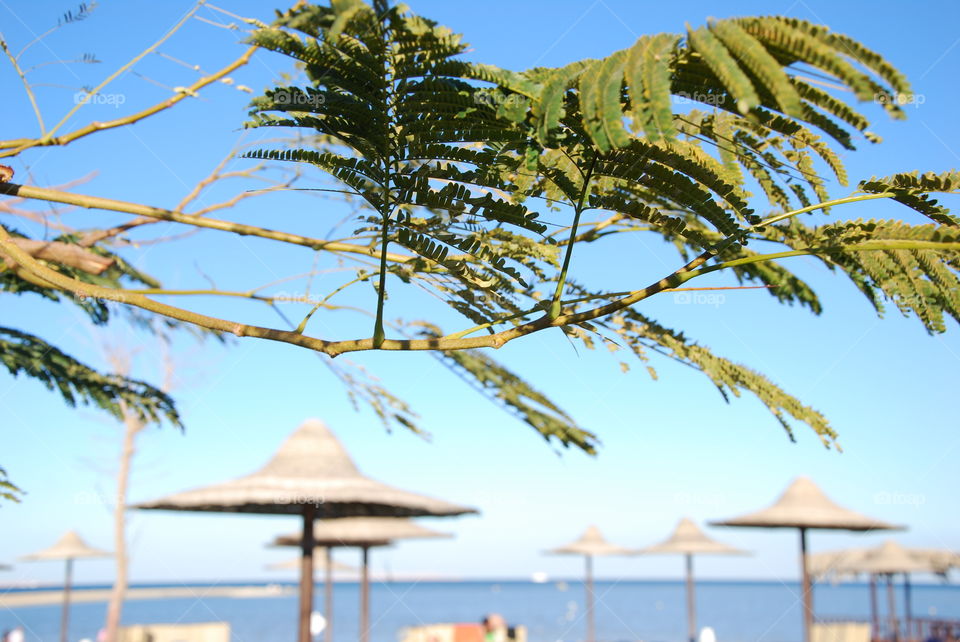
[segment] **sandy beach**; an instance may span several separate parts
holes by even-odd
[[[127,591],[126,600],[227,597],[232,598],[252,598],[279,597],[290,594],[293,588],[276,585],[260,586],[195,586],[144,588],[132,588]],[[12,608],[61,604],[63,597],[62,590],[43,590],[6,593],[0,595],[0,607]],[[109,601],[111,589],[81,589],[71,591],[71,603],[92,603]]]

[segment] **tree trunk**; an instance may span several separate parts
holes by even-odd
[[[119,630],[125,594],[128,587],[128,560],[126,546],[126,505],[131,463],[132,458],[135,453],[135,438],[143,427],[142,423],[124,408],[125,420],[125,432],[117,479],[116,502],[114,508],[114,543],[116,574],[108,607],[105,626],[106,642],[117,642],[119,638]]]

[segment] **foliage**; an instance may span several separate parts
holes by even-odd
[[[10,482],[4,469],[0,468],[0,499],[15,502],[19,502],[22,491],[16,486]]]
[[[88,246],[114,262],[98,276],[30,255],[16,246],[13,228],[0,227],[0,249],[8,259],[0,287],[13,294],[29,292],[79,303],[96,323],[107,317],[109,300],[185,325],[298,345],[318,352],[346,386],[351,399],[369,403],[384,422],[418,429],[412,410],[363,371],[345,372],[327,358],[361,350],[428,350],[482,393],[553,442],[593,452],[598,438],[486,350],[555,327],[587,349],[599,344],[633,355],[655,376],[651,356],[675,360],[703,373],[726,398],[748,392],[760,400],[792,437],[795,425],[807,425],[829,446],[836,436],[825,417],[749,367],[735,363],[649,316],[641,302],[710,272],[723,271],[783,302],[820,314],[823,307],[812,286],[789,271],[782,259],[810,255],[854,283],[880,314],[889,300],[932,333],[945,331],[947,317],[960,321],[960,222],[930,195],[960,192],[958,173],[899,174],[860,181],[854,194],[831,200],[821,172],[828,171],[842,187],[850,181],[837,147],[851,151],[860,139],[879,143],[859,109],[821,86],[822,77],[899,119],[911,85],[884,57],[848,37],[803,20],[773,16],[714,20],[681,33],[643,36],[632,46],[600,59],[518,71],[465,60],[466,42],[448,29],[386,0],[335,0],[318,6],[299,2],[268,25],[251,20],[250,45],[290,57],[303,73],[304,82],[285,81],[252,100],[249,129],[296,134],[247,151],[241,157],[325,176],[324,193],[338,195],[355,207],[348,227],[319,238],[156,207],[21,185],[0,185],[3,193],[20,198],[105,209],[188,226],[259,237],[311,249],[348,275],[329,294],[310,302],[302,320],[286,329],[261,327],[202,314],[156,300],[174,294],[124,267],[117,253],[101,249],[112,234]],[[678,268],[624,292],[580,278],[572,259],[583,247],[639,234],[662,240],[678,251]],[[11,371],[26,370],[72,398],[89,399],[106,408],[127,393],[149,417],[173,411],[147,387],[90,379],[88,388],[77,387],[78,367],[60,352],[61,370],[52,370],[36,352],[41,340],[23,335]],[[804,223],[801,215],[882,198],[898,202],[930,220],[918,225],[892,220]],[[389,310],[407,286],[429,293],[447,308],[406,322],[389,323]],[[360,314],[369,336],[342,338],[313,336],[308,329],[322,315]],[[374,285],[369,307],[361,310],[332,301],[341,291]],[[277,301],[262,286],[243,292],[200,290],[179,295],[239,296],[271,305]],[[1,157],[38,145],[63,144],[49,134],[36,140],[0,141]],[[440,328],[452,319],[470,324],[451,333]],[[150,114],[141,112],[110,126],[129,124]],[[62,141],[92,132],[82,128]]]

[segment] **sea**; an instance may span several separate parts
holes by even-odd
[[[537,583],[527,581],[377,582],[371,588],[371,642],[397,642],[404,627],[443,622],[477,622],[487,613],[501,613],[511,626],[521,624],[527,627],[529,642],[575,642],[585,638],[583,583],[572,580]],[[800,592],[797,583],[699,581],[697,587],[698,625],[713,627],[718,642],[801,642]],[[124,624],[226,622],[231,625],[231,642],[290,642],[295,640],[296,594],[267,597],[238,598],[204,597],[203,586],[196,586],[197,597],[126,602],[123,617]],[[603,642],[684,642],[686,635],[685,592],[681,581],[596,581],[597,640]],[[815,603],[817,617],[865,619],[869,616],[868,584],[817,585]],[[0,610],[0,633],[17,625],[24,626],[27,642],[59,641],[60,606],[35,606]],[[960,586],[947,584],[921,584],[912,586],[913,615],[960,620]],[[358,641],[359,585],[341,582],[336,584],[333,629],[336,642]],[[105,603],[81,603],[72,605],[69,642],[94,639],[104,620]],[[887,602],[886,587],[882,586],[879,594],[881,609]],[[896,607],[902,615],[904,595],[896,593]],[[323,585],[317,587],[317,605],[322,605]],[[142,587],[172,586],[155,584]]]

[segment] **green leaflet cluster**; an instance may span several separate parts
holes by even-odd
[[[452,254],[467,254],[479,270],[506,276],[525,285],[513,253],[501,250],[491,230],[506,226],[541,234],[547,228],[537,220],[538,213],[506,195],[511,183],[503,175],[517,169],[521,157],[509,151],[493,151],[491,143],[512,143],[519,137],[509,120],[510,110],[460,77],[469,66],[452,58],[465,50],[457,35],[400,7],[346,0],[325,6],[300,6],[280,16],[274,26],[256,31],[252,42],[297,59],[305,65],[310,87],[275,87],[253,102],[251,127],[306,127],[334,142],[323,149],[252,150],[246,157],[306,163],[319,167],[364,201],[379,215],[379,220],[368,220],[364,232],[376,231],[383,255],[389,242],[398,243],[469,288],[487,289],[492,298],[509,295],[511,287],[498,278],[486,278],[459,259],[447,258]],[[404,212],[414,206],[445,215],[450,225],[441,233],[411,225],[411,217]],[[389,269],[384,259],[380,264],[380,300],[374,337],[383,340],[383,298]],[[475,72],[490,78],[504,78],[509,75],[479,68]],[[455,305],[474,305],[461,297]],[[475,315],[488,312],[474,307]]]
[[[949,316],[960,323],[960,227],[947,227],[935,225],[911,225],[891,220],[854,220],[834,223],[813,228],[794,223],[787,227],[767,230],[768,237],[795,249],[816,249],[815,255],[830,267],[842,269],[880,314],[884,309],[883,301],[891,301],[906,315],[913,312],[930,333],[945,331],[944,317]],[[915,247],[901,247],[905,242]]]
[[[960,219],[950,215],[949,210],[930,197],[930,193],[947,193],[960,191],[960,172],[954,171],[937,174],[931,172],[922,175],[915,171],[911,173],[903,173],[883,178],[873,178],[859,182],[858,189],[863,192],[876,194],[888,192],[895,194],[893,199],[923,214],[937,223],[953,227],[960,227]]]
[[[0,362],[12,376],[24,374],[41,382],[50,390],[56,390],[69,405],[91,404],[108,412],[119,420],[123,419],[121,404],[126,404],[127,408],[134,412],[146,423],[158,422],[165,419],[177,426],[181,426],[173,401],[166,393],[142,381],[98,372],[36,336],[10,328],[0,327]]]
[[[250,126],[306,128],[318,143],[315,149],[257,150],[248,157],[315,165],[373,210],[354,233],[380,252],[377,318],[373,346],[383,341],[383,303],[387,276],[426,286],[455,311],[478,325],[464,333],[484,332],[588,309],[624,295],[581,286],[572,276],[574,247],[623,231],[653,231],[687,258],[706,251],[715,268],[724,264],[740,282],[758,284],[778,300],[821,312],[821,302],[810,286],[764,254],[771,241],[789,249],[785,254],[810,253],[847,274],[879,308],[883,297],[918,315],[930,332],[943,329],[943,315],[956,317],[956,260],[948,238],[921,227],[845,223],[812,229],[795,220],[763,228],[746,186],[752,181],[774,209],[787,213],[829,200],[823,170],[845,186],[850,178],[833,145],[854,149],[854,133],[876,143],[865,115],[817,86],[807,73],[828,74],[860,100],[878,103],[895,119],[910,88],[905,78],[877,53],[844,36],[805,21],[774,16],[714,20],[680,34],[642,36],[633,46],[601,59],[517,72],[459,59],[466,48],[457,34],[385,1],[336,0],[329,6],[299,5],[253,37],[255,43],[303,62],[310,85],[275,87],[254,101]],[[750,390],[789,431],[792,422],[806,423],[828,444],[835,436],[823,417],[757,373],[721,358],[630,308],[618,314],[563,328],[570,337],[588,344],[596,334],[628,345],[639,359],[654,351],[698,368],[727,396]],[[519,379],[484,355],[450,352],[441,357],[547,437],[585,447],[573,421],[533,391],[518,391]],[[954,173],[936,177],[903,175],[861,182],[860,193],[889,195],[946,227],[957,223],[928,193],[958,191]],[[389,245],[405,248],[415,259],[396,262],[385,261]],[[549,419],[532,411],[531,399],[550,408]],[[930,242],[919,250],[896,246],[908,240]],[[588,212],[599,217],[586,232],[580,230]]]

